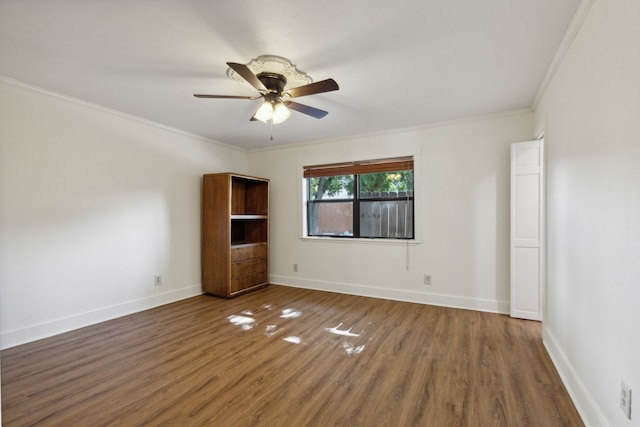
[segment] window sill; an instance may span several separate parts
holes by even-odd
[[[410,240],[402,239],[388,239],[366,238],[352,238],[330,237],[312,237],[304,236],[299,238],[303,241],[314,242],[346,243],[353,244],[371,244],[378,245],[415,246],[423,243],[417,239]]]

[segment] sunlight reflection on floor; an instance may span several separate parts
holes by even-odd
[[[301,338],[296,336],[288,336],[290,337],[283,338],[283,340],[288,342],[296,344],[300,344],[301,342]]]
[[[227,317],[230,323],[241,328],[242,330],[247,331],[253,330],[255,326],[259,326],[259,314],[251,310],[243,310],[240,315],[231,315]],[[347,328],[343,328],[343,323],[339,323],[337,326],[324,328],[325,332],[347,338],[359,338],[364,339],[365,331],[363,330],[359,333],[352,332],[353,327]],[[363,352],[365,348],[365,344],[352,343],[350,340],[345,342],[339,342],[337,347],[349,357],[356,356]],[[295,319],[303,316],[303,312],[293,308],[286,308],[281,311],[280,319]],[[267,324],[264,329],[264,336],[268,337],[272,337],[285,329],[279,324]],[[297,335],[288,335],[281,340],[294,344],[304,344],[303,336]],[[263,304],[262,308],[266,310],[272,310],[276,308],[273,304]],[[369,337],[366,341],[371,341],[374,337]],[[287,325],[292,326],[289,322]]]
[[[248,330],[252,329],[256,320],[253,318],[245,316],[236,315],[232,315],[227,317],[227,318],[230,322],[231,323],[237,326],[241,326],[243,330]]]
[[[336,326],[337,327],[329,328],[325,328],[325,330],[329,332],[334,334],[339,335],[354,337],[359,337],[361,334],[352,333],[351,331],[352,327],[346,330],[342,330],[338,329],[343,324],[341,323]]]
[[[282,311],[282,315],[279,317],[286,318],[296,318],[301,316],[302,314],[302,312],[292,309],[286,309]]]

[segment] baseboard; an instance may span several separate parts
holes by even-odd
[[[14,330],[0,333],[0,349],[5,349],[101,322],[202,294],[201,284],[197,284],[144,298],[98,309],[43,323],[37,324]],[[489,312],[509,314],[509,303],[505,301],[500,301],[412,291],[367,286],[363,285],[302,279],[285,276],[279,276],[271,275],[270,279],[271,283],[287,286],[377,298]]]
[[[0,349],[4,349],[34,341],[76,329],[163,305],[202,294],[201,285],[197,284],[131,301],[77,314],[67,317],[25,327],[0,334]]]
[[[299,288],[319,290],[361,296],[408,302],[488,312],[505,314],[509,313],[509,302],[484,299],[463,297],[441,294],[367,286],[365,285],[323,281],[296,278],[288,276],[270,275],[270,283]]]
[[[594,399],[582,382],[571,362],[563,351],[557,340],[548,328],[543,327],[543,342],[548,353],[584,423],[586,427],[597,426],[604,426],[609,425],[596,399]]]

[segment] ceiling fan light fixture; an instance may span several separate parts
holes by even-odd
[[[291,111],[281,102],[279,102],[274,106],[273,111],[272,120],[274,124],[278,124],[283,122],[291,116]]]
[[[264,123],[268,123],[270,121],[274,124],[278,124],[283,122],[289,118],[291,114],[290,110],[286,107],[282,101],[272,96],[267,96],[267,98],[254,115],[254,118]]]
[[[261,122],[266,123],[273,118],[274,110],[272,102],[270,100],[266,100],[260,107],[255,114],[254,117]]]

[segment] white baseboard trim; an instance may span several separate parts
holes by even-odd
[[[501,301],[448,295],[387,288],[375,287],[356,284],[322,281],[296,278],[288,276],[270,275],[270,283],[286,286],[354,295],[400,301],[480,311],[504,314],[508,314],[510,307],[508,301]]]
[[[27,343],[130,314],[202,294],[201,285],[197,284],[179,289],[86,312],[10,331],[0,333],[0,350]],[[482,299],[377,287],[354,284],[303,279],[285,276],[271,275],[270,283],[286,286],[400,301],[505,314],[509,314],[509,302],[503,301]]]
[[[170,303],[202,294],[201,284],[197,284],[166,292],[153,295],[147,297],[89,311],[50,321],[6,332],[0,333],[0,349],[4,349],[27,343],[105,321]]]
[[[605,426],[609,425],[597,401],[590,393],[583,383],[556,339],[550,330],[543,326],[543,343],[564,384],[586,427],[599,426]]]

